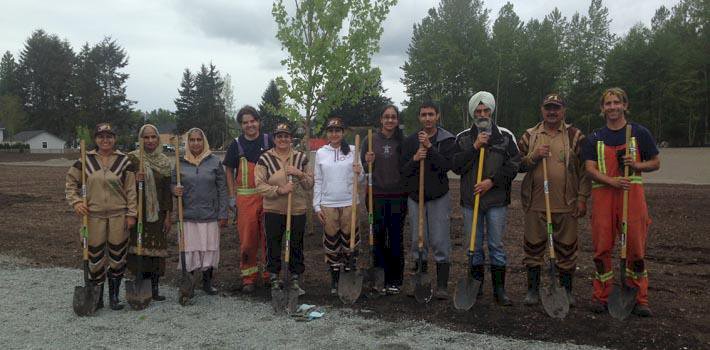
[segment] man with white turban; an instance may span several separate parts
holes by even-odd
[[[507,129],[495,125],[491,117],[495,109],[495,98],[490,92],[480,91],[472,96],[469,102],[469,113],[474,119],[474,125],[458,134],[456,140],[459,150],[453,157],[453,171],[461,176],[460,193],[466,243],[470,238],[475,194],[480,194],[479,200],[478,223],[476,231],[476,247],[469,261],[472,277],[483,284],[485,265],[485,256],[483,250],[484,226],[487,237],[487,242],[494,296],[497,303],[506,306],[512,305],[511,300],[506,296],[505,289],[506,255],[502,240],[506,222],[507,208],[511,201],[511,183],[517,174],[520,161],[520,156],[514,135]],[[485,147],[482,181],[477,183],[476,179],[480,149]],[[482,295],[482,286],[478,293]]]

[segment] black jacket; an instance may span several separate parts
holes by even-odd
[[[438,127],[437,133],[429,139],[433,146],[428,151],[425,161],[425,186],[424,197],[425,201],[433,200],[444,196],[449,190],[447,173],[452,167],[452,155],[458,151],[458,148],[453,134],[442,128]],[[417,133],[414,133],[404,140],[402,147],[402,158],[400,159],[401,169],[401,175],[410,198],[417,202],[419,194],[418,190],[419,180],[419,162],[412,159],[414,155],[420,146]]]
[[[491,134],[484,157],[484,163],[482,179],[492,179],[493,187],[480,197],[480,206],[482,210],[509,205],[511,200],[511,183],[517,174],[521,159],[514,135],[507,129],[493,125]],[[458,151],[453,157],[453,171],[461,176],[460,184],[461,196],[461,205],[473,209],[474,197],[474,188],[479,157],[479,151],[474,148],[473,144],[478,135],[478,129],[473,127],[458,134],[456,140]]]

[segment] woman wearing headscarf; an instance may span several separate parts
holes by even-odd
[[[355,262],[356,251],[351,251],[349,245],[350,235],[355,234],[356,248],[359,243],[357,227],[351,229],[351,209],[353,198],[353,182],[354,174],[358,175],[358,182],[363,181],[362,167],[354,161],[357,156],[354,151],[354,147],[349,145],[344,139],[345,127],[341,117],[331,117],[326,124],[326,136],[329,142],[316,151],[314,171],[314,189],[313,206],[319,220],[324,228],[323,244],[325,252],[325,261],[329,265],[331,274],[331,294],[336,294],[340,269],[351,269]]]
[[[371,152],[365,147],[361,147],[361,162],[372,163],[373,208],[374,254],[375,266],[383,268],[385,275],[385,293],[390,294],[399,294],[403,281],[404,257],[402,236],[407,212],[407,193],[401,180],[399,159],[401,154],[401,147],[404,137],[399,125],[400,121],[398,109],[393,105],[388,105],[383,108],[380,117],[381,129],[373,135],[373,148]],[[362,143],[367,145],[369,140]]]
[[[111,310],[121,310],[124,306],[119,303],[118,296],[126,265],[126,254],[128,243],[128,230],[132,228],[136,221],[136,200],[135,167],[122,152],[115,149],[116,133],[109,123],[101,123],[96,126],[93,137],[97,148],[86,153],[86,205],[82,199],[81,193],[82,181],[82,160],[75,162],[66,175],[65,193],[67,200],[78,216],[88,215],[89,279],[95,284],[100,285],[101,293],[96,308],[103,308],[103,284],[107,277],[109,282],[109,298]]]
[[[292,193],[290,245],[289,264],[288,268],[291,276],[290,287],[304,293],[298,284],[298,279],[305,269],[303,261],[303,242],[306,220],[306,211],[309,205],[307,193],[313,186],[313,176],[306,169],[308,162],[308,157],[303,153],[292,149],[292,134],[288,125],[283,123],[276,126],[274,133],[275,147],[263,153],[258,160],[255,170],[255,181],[258,192],[263,194],[264,221],[266,234],[267,257],[267,269],[270,274],[270,282],[272,290],[280,287],[278,276],[281,268],[281,252],[286,224],[288,194]]]
[[[203,276],[203,290],[210,295],[216,295],[218,291],[212,284],[213,272],[218,265],[220,254],[220,227],[226,226],[228,215],[227,211],[228,203],[225,174],[219,158],[210,152],[208,141],[203,131],[198,128],[192,128],[186,133],[187,149],[185,153],[180,159],[181,186],[177,186],[175,172],[172,179],[174,194],[182,197],[183,208],[186,270],[194,274],[202,270]]]
[[[165,274],[165,259],[167,255],[167,245],[166,236],[170,231],[172,223],[170,214],[173,207],[171,188],[171,169],[172,165],[169,158],[163,153],[159,143],[160,137],[158,130],[154,125],[146,124],[139,130],[138,137],[143,140],[143,157],[144,167],[140,169],[140,150],[136,150],[128,154],[129,160],[137,167],[136,182],[144,181],[143,191],[144,205],[143,213],[142,256],[137,256],[137,227],[131,231],[131,243],[128,254],[128,269],[135,274],[142,273],[143,277],[151,279],[152,293],[152,300],[161,301],[165,300],[164,296],[159,295],[159,278]]]

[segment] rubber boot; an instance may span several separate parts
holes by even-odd
[[[331,288],[330,293],[333,295],[337,294],[338,285],[339,279],[339,269],[337,266],[333,266],[330,268],[331,278]]]
[[[534,267],[527,267],[527,276],[528,286],[527,293],[523,301],[524,305],[529,306],[537,305],[539,302],[539,290],[540,280],[541,266],[536,266]]]
[[[506,306],[513,306],[512,302],[507,296],[505,292],[505,274],[506,266],[490,265],[491,272],[494,296],[496,301],[499,305]]]
[[[219,292],[218,291],[217,289],[213,287],[212,282],[213,272],[213,268],[209,267],[207,270],[203,271],[203,290],[209,295],[215,295]]]
[[[279,279],[279,274],[277,273],[270,273],[269,280],[269,284],[272,291],[280,290],[281,289]]]
[[[448,284],[450,268],[450,263],[436,263],[437,275],[437,287],[435,297],[440,300],[449,300],[448,288]]]
[[[99,293],[99,297],[97,302],[96,309],[102,309],[104,306],[103,296],[104,292],[104,283],[102,283],[100,284]]]
[[[636,304],[633,310],[632,311],[633,314],[638,316],[641,317],[651,317],[652,315],[650,308],[648,305]]]
[[[292,274],[291,276],[290,287],[292,290],[297,292],[299,296],[305,295],[307,293],[300,287],[299,282],[299,275],[297,274]]]
[[[109,278],[109,296],[110,308],[113,310],[121,310],[125,307],[119,301],[118,295],[120,290],[121,278]]]
[[[570,272],[563,272],[561,271],[559,275],[559,280],[561,285],[565,288],[569,303],[569,307],[574,307],[576,302],[572,293],[573,274]]]
[[[473,265],[471,268],[471,272],[472,278],[481,282],[480,285],[479,289],[477,292],[477,297],[479,297],[483,295],[483,287],[485,272],[485,266],[483,265]]]
[[[163,301],[166,299],[165,297],[160,295],[159,292],[159,273],[155,272],[150,274],[151,281],[152,295],[152,300],[157,301]]]

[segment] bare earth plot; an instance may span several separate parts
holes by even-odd
[[[238,243],[233,225],[224,230],[221,243],[222,257],[217,277],[222,298],[198,298],[198,307],[184,309],[169,301],[142,312],[101,312],[99,316],[89,320],[74,317],[69,306],[72,287],[81,281],[77,270],[45,270],[54,267],[79,267],[78,221],[63,199],[63,181],[66,167],[21,166],[0,164],[0,255],[23,259],[21,264],[8,263],[0,264],[0,321],[11,333],[0,333],[0,343],[7,344],[2,335],[29,337],[11,347],[28,347],[26,340],[45,336],[48,341],[42,347],[86,329],[89,323],[97,325],[94,331],[111,330],[111,321],[127,327],[123,337],[106,338],[112,344],[133,347],[129,334],[140,332],[136,339],[150,342],[148,335],[163,333],[164,327],[181,329],[165,319],[176,317],[187,335],[199,324],[207,327],[205,339],[194,332],[195,339],[172,345],[184,346],[230,347],[240,330],[249,335],[250,323],[256,331],[254,347],[269,346],[259,343],[267,332],[258,333],[259,325],[277,328],[281,334],[305,335],[310,342],[300,343],[294,340],[296,347],[318,347],[316,327],[332,327],[326,338],[338,341],[344,334],[368,334],[371,344],[353,338],[350,348],[374,347],[401,342],[401,348],[445,348],[488,344],[477,334],[559,343],[584,344],[617,348],[710,348],[710,295],[706,290],[710,282],[710,214],[710,186],[683,184],[685,179],[703,183],[709,177],[707,153],[701,150],[686,159],[687,152],[664,149],[662,155],[663,172],[656,174],[663,183],[668,178],[676,184],[648,184],[646,190],[650,213],[654,221],[650,228],[647,257],[651,285],[649,294],[654,317],[649,319],[630,318],[621,323],[606,315],[593,315],[588,309],[591,295],[592,249],[587,219],[581,221],[580,248],[574,291],[578,304],[563,321],[552,320],[539,308],[524,307],[521,302],[526,290],[525,270],[522,264],[522,213],[518,199],[520,189],[515,185],[504,242],[509,256],[508,291],[516,306],[502,309],[491,302],[490,279],[486,275],[485,294],[469,313],[456,312],[449,301],[419,305],[404,295],[362,300],[346,310],[337,298],[330,295],[321,244],[321,229],[316,225],[305,237],[306,274],[304,302],[327,307],[328,318],[308,323],[271,323],[267,292],[263,290],[249,297],[240,294]],[[456,204],[452,218],[452,237],[454,244],[453,283],[465,272],[465,256],[462,239],[460,212]],[[407,334],[423,331],[416,327],[442,327],[449,331],[463,332],[442,338],[408,338]],[[220,327],[223,309],[230,311],[234,332],[223,332]],[[364,317],[375,326],[354,326],[340,317]],[[53,320],[54,327],[34,327],[43,317]],[[0,161],[48,161],[44,159],[5,158],[0,152]],[[536,346],[530,343],[517,344],[495,343],[502,348]],[[452,182],[453,203],[458,203],[458,181]],[[168,264],[177,265],[174,241]],[[393,338],[376,338],[373,328],[380,334],[398,334]],[[173,283],[175,270],[169,269],[166,283]],[[369,262],[365,248],[360,264],[363,268]],[[679,180],[677,174],[696,174]],[[174,299],[171,288],[165,287],[168,296]],[[445,331],[433,328],[435,335]],[[141,334],[138,325],[146,326]],[[27,266],[37,268],[23,272]]]

